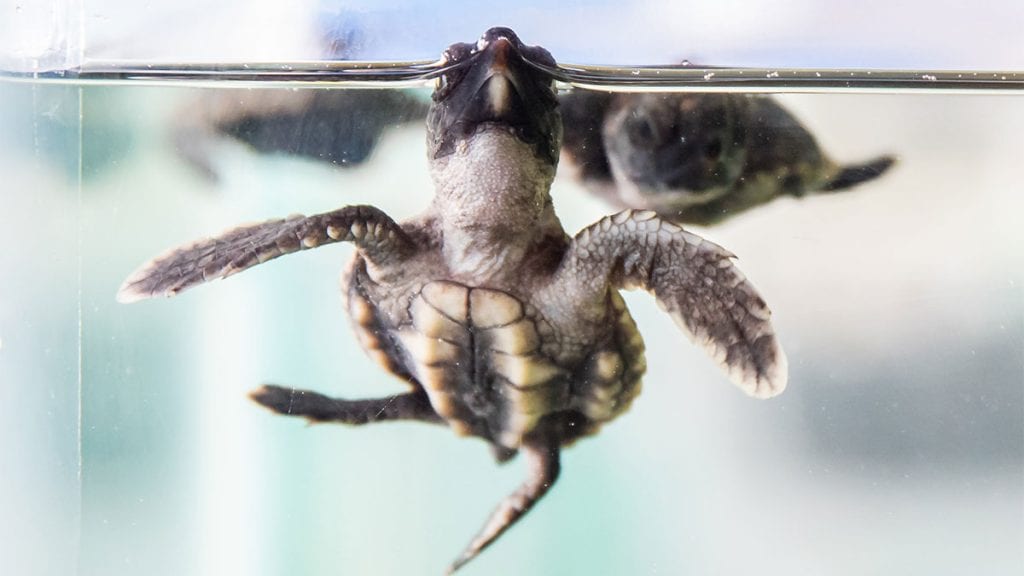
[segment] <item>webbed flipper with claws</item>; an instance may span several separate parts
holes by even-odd
[[[397,262],[413,253],[414,245],[399,225],[383,212],[371,206],[349,206],[330,212],[313,216],[296,216],[235,228],[216,237],[204,239],[170,251],[141,267],[123,283],[117,295],[118,301],[127,303],[156,296],[171,296],[191,287],[212,280],[225,277],[286,254],[331,243],[346,241],[354,243],[362,256],[372,263],[383,264]]]
[[[770,311],[755,289],[733,264],[730,252],[648,212],[627,211],[604,218],[577,234],[558,272],[552,290],[580,298],[593,298],[586,292],[606,290],[609,284],[621,288],[640,287],[654,294],[658,302],[689,335],[712,356],[743,391],[755,397],[768,398],[783,391],[787,378],[787,362],[770,322]]]

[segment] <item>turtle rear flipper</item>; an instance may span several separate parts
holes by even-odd
[[[837,174],[820,187],[821,192],[842,191],[879,177],[891,168],[897,162],[894,156],[885,155],[863,163],[847,165],[840,168]]]
[[[733,254],[718,246],[657,217],[655,213],[628,210],[603,219],[580,232],[574,239],[556,275],[552,289],[583,301],[608,288],[626,288],[641,287],[654,294],[659,304],[727,373],[732,381],[748,394],[761,398],[773,397],[786,387],[787,363],[770,321],[770,312],[762,298],[732,262]]]
[[[332,398],[313,391],[290,388],[272,385],[265,385],[249,393],[252,400],[272,411],[284,415],[304,417],[312,423],[325,422],[335,422],[352,425],[359,425],[383,421],[410,420],[441,424],[443,421],[432,408],[426,395],[420,390],[383,398],[352,400]]]
[[[521,450],[527,462],[529,475],[519,488],[503,500],[493,512],[485,525],[457,559],[447,569],[446,574],[451,575],[474,558],[521,518],[547,493],[557,480],[560,469],[560,453],[556,443],[545,442],[537,444],[531,443],[524,444]]]
[[[380,210],[371,206],[350,206],[335,211],[308,217],[299,215],[236,228],[216,237],[206,239],[172,250],[139,268],[120,287],[117,298],[121,302],[131,302],[160,295],[172,296],[181,291],[213,279],[223,278],[280,256],[325,244],[346,241],[353,242],[365,258],[374,264],[385,264],[400,260],[416,250],[413,243],[398,224]]]

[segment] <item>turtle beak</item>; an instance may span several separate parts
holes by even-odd
[[[522,45],[518,38],[510,30],[499,28],[488,30],[478,42],[476,58],[470,62],[465,78],[447,97],[453,111],[458,110],[459,122],[474,126],[485,123],[503,124],[514,127],[524,127],[530,124],[531,116],[537,103],[533,84],[538,73],[525,60],[521,51]]]
[[[516,69],[525,64],[520,53],[508,38],[501,36],[487,43],[481,55],[481,61],[478,65],[481,83],[475,95],[469,99],[466,111],[481,118],[488,118],[493,121],[503,121],[514,124],[521,123],[524,114],[523,87],[518,75],[522,72]]]
[[[492,28],[485,33],[476,44],[473,54],[445,81],[452,83],[446,87],[443,82],[435,94],[430,123],[435,137],[441,137],[437,144],[451,144],[461,139],[467,139],[480,131],[495,128],[508,130],[525,142],[539,145],[538,150],[546,156],[557,158],[557,146],[551,140],[560,138],[560,121],[557,114],[557,101],[550,76],[527,61],[524,50],[529,50],[512,31],[505,28]],[[434,157],[450,152],[450,147],[442,145],[435,152]]]

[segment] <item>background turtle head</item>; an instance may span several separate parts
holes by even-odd
[[[543,68],[555,67],[555,63],[549,52],[541,47],[524,45],[512,31],[506,28],[490,28],[475,44],[460,43],[450,46],[443,54],[445,70],[438,78],[427,123],[429,152],[431,160],[452,154],[460,141],[465,141],[481,131],[492,130],[505,130],[532,147],[537,156],[553,165],[557,162],[561,141],[561,123],[553,78]]]
[[[713,199],[730,190],[742,172],[746,154],[747,131],[744,120],[747,102],[741,97],[716,95],[645,94],[628,100],[620,99],[606,119],[603,131],[609,162],[617,181],[635,188],[654,205],[682,205],[699,204]]]

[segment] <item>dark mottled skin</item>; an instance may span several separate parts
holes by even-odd
[[[439,85],[428,121],[428,154],[435,187],[433,202],[421,216],[399,223],[372,206],[349,206],[315,216],[298,216],[246,226],[175,249],[138,269],[123,285],[118,298],[125,302],[175,293],[291,253],[343,241],[357,249],[342,281],[346,309],[365,352],[409,386],[407,393],[384,398],[352,400],[278,386],[264,386],[251,394],[256,401],[278,413],[356,425],[391,420],[414,420],[447,426],[455,432],[487,441],[500,462],[521,452],[529,471],[521,486],[503,500],[449,571],[457,570],[503,534],[550,489],[560,472],[560,450],[624,414],[639,391],[646,364],[643,340],[619,293],[637,287],[648,291],[685,332],[717,362],[733,382],[750,395],[766,399],[784,390],[787,377],[786,360],[771,324],[768,306],[732,262],[732,253],[648,212],[625,211],[605,217],[569,238],[555,214],[549,192],[561,139],[561,123],[552,80],[524,60],[553,61],[542,48],[524,46],[510,29],[489,29],[476,45],[454,45],[445,54],[453,70]]]

